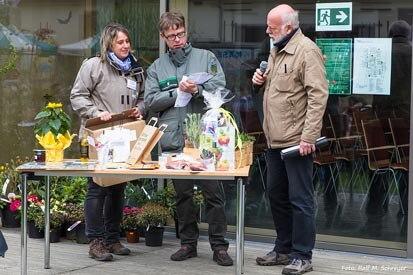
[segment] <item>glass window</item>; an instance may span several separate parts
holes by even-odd
[[[159,1],[129,0],[124,1],[114,0],[104,0],[90,1],[86,0],[60,1],[45,0],[39,1],[23,0],[19,1],[0,1],[0,87],[2,112],[0,121],[2,130],[0,138],[0,163],[6,162],[16,155],[33,157],[33,150],[36,146],[33,131],[34,117],[48,100],[62,102],[65,110],[73,119],[73,132],[77,132],[79,125],[79,118],[71,110],[69,97],[72,86],[82,61],[97,54],[99,50],[99,35],[106,24],[113,22],[121,23],[129,29],[132,37],[132,47],[146,69],[158,55],[159,43],[159,36],[156,25],[159,17]],[[67,157],[78,157],[78,149],[76,145],[72,145],[67,151]]]
[[[381,173],[372,167],[372,155],[368,156],[362,121],[379,119],[383,134],[384,145],[395,145],[388,119],[395,124],[401,121],[407,136],[404,142],[409,143],[408,134],[410,115],[411,74],[412,49],[411,45],[412,3],[408,1],[381,1],[373,4],[369,1],[353,1],[353,22],[351,31],[315,31],[315,1],[286,1],[299,11],[300,26],[304,34],[318,43],[326,58],[326,65],[330,94],[324,121],[323,135],[330,135],[335,141],[330,152],[337,160],[331,165],[316,165],[314,171],[314,183],[318,202],[317,227],[320,241],[326,235],[350,237],[348,243],[362,244],[361,239],[372,239],[385,241],[382,247],[405,248],[407,224],[407,171],[397,170],[395,178],[391,173]],[[236,100],[229,108],[238,117],[243,130],[249,132],[262,132],[261,123],[263,119],[262,106],[262,95],[253,91],[250,78],[262,60],[267,60],[271,45],[266,33],[266,15],[275,4],[271,1],[201,1],[189,0],[189,39],[197,47],[210,49],[215,53],[223,66],[227,77],[227,87],[236,94]],[[266,167],[262,149],[265,140],[260,138],[255,152],[250,181],[247,187],[245,226],[255,228],[254,232],[273,235],[273,225],[269,204],[264,192],[266,184]],[[353,92],[353,65],[369,62],[361,72],[369,79],[367,92]],[[383,67],[381,53],[392,62],[388,64],[389,94],[383,94],[381,87],[383,79],[377,76]],[[236,189],[227,185],[227,217],[234,217],[235,210]],[[354,46],[357,38],[378,38],[378,44],[367,40],[377,51],[363,52]],[[400,148],[383,154],[394,163],[408,161],[407,151]],[[380,43],[392,46],[385,52],[381,52]],[[235,220],[229,219],[229,223],[235,225]],[[394,22],[404,20],[402,24]]]

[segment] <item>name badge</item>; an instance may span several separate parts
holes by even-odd
[[[134,90],[138,89],[137,88],[137,83],[135,81],[128,79],[127,80],[127,88]]]

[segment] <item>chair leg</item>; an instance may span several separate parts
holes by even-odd
[[[367,198],[369,194],[370,190],[375,178],[376,178],[377,172],[379,170],[376,170],[373,174],[373,175],[369,183],[367,190],[365,194],[362,202],[360,207],[360,211],[362,209]]]
[[[266,186],[264,178],[264,172],[262,168],[261,169],[261,164],[260,155],[257,155],[254,160],[255,161],[258,168],[261,180],[263,191],[266,192]]]
[[[399,197],[399,201],[403,216],[404,215],[405,215],[404,207],[403,205],[402,196],[399,189],[399,184],[400,180],[403,175],[401,173],[399,177],[396,176],[396,171],[395,171],[392,169],[390,170],[393,176],[392,181],[386,194],[384,199],[383,204],[383,206],[385,202],[390,193],[392,184],[394,183],[397,194]],[[390,197],[390,201],[391,201],[394,195],[394,191],[393,191]]]

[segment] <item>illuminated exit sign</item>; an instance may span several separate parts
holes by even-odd
[[[316,31],[352,31],[352,2],[344,2],[340,3],[316,3],[316,20],[315,24],[316,28]]]

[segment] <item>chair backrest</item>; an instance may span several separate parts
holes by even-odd
[[[266,139],[261,124],[258,113],[256,110],[251,110],[247,111],[240,111],[240,115],[243,129],[244,132],[255,137],[255,141],[253,147],[253,153],[260,153],[264,152],[267,147]]]
[[[408,160],[409,152],[409,145],[410,141],[409,132],[409,126],[406,121],[402,118],[388,118],[388,121],[390,128],[394,144],[396,147],[398,155],[398,160],[399,162],[406,161]]]
[[[369,110],[367,111],[353,111],[353,121],[356,127],[358,134],[362,135],[363,133],[363,131],[361,121],[365,121],[374,119],[376,118],[373,112]]]
[[[390,126],[390,130],[391,130],[394,143],[397,146],[408,144],[409,144],[410,140],[409,139],[409,126],[408,126],[406,121],[402,118],[388,118],[388,122]]]
[[[374,113],[370,110],[365,110],[367,111],[353,111],[353,123],[355,124],[357,133],[359,136],[359,146],[360,148],[364,148],[365,146],[365,141],[363,137],[363,130],[361,122],[370,120],[375,119],[375,117]]]
[[[364,138],[365,143],[368,155],[369,168],[372,170],[375,170],[383,168],[389,168],[394,151],[394,145],[388,145],[386,139],[382,126],[380,119],[374,119],[372,120],[361,120]]]
[[[351,131],[350,128],[351,126],[350,119],[347,115],[341,114],[329,114],[329,118],[331,127],[333,132],[336,139],[338,151],[340,152],[348,148],[354,149],[354,148],[357,144],[358,135],[351,135]]]

